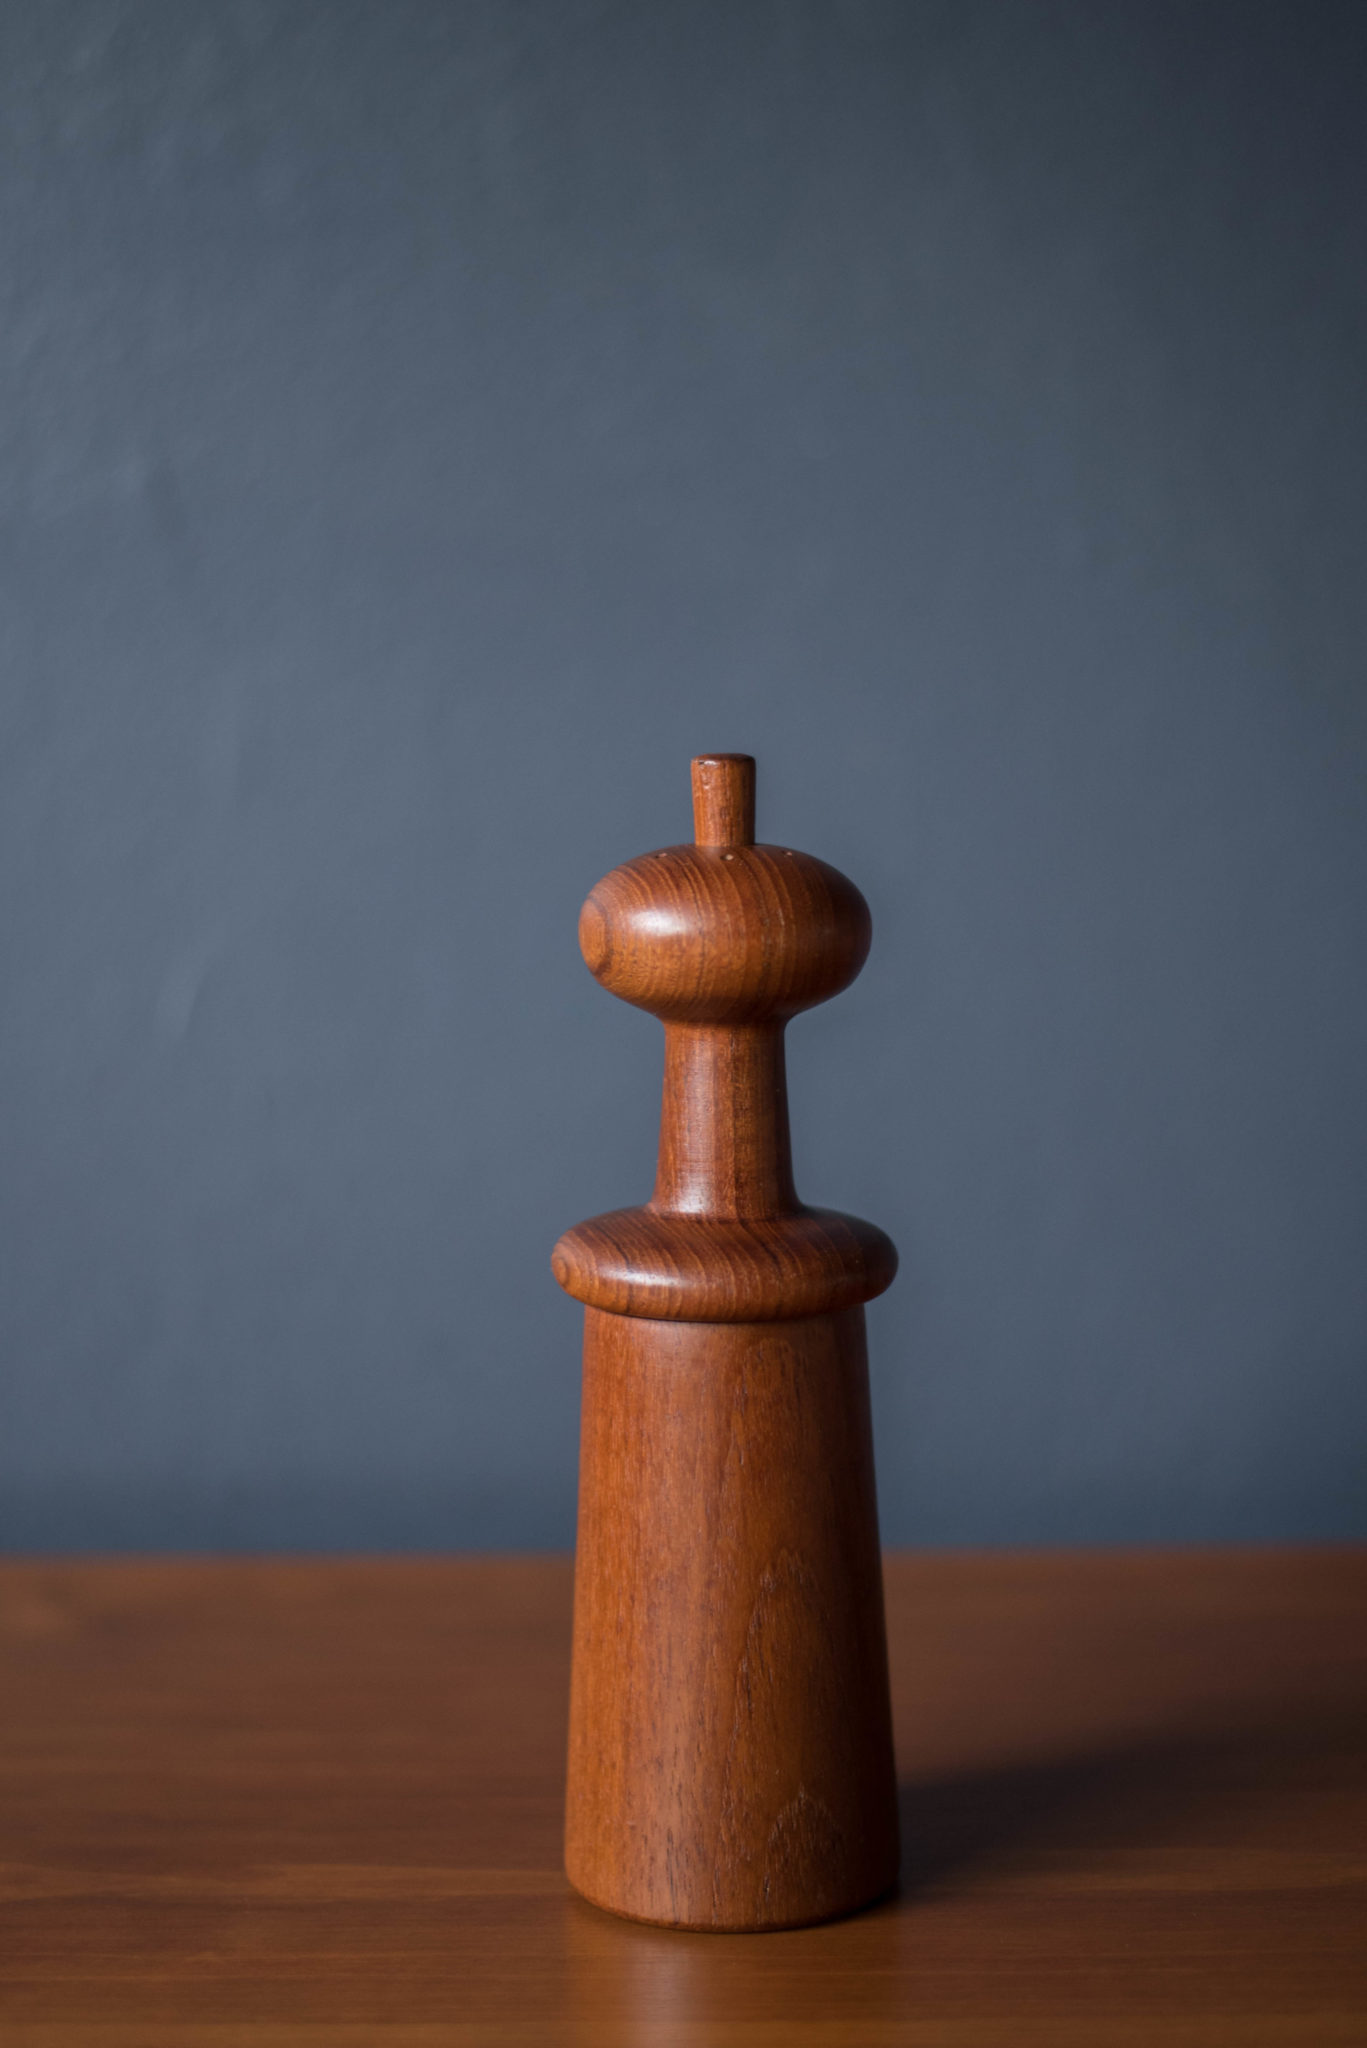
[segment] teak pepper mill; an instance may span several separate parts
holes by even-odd
[[[746,755],[708,755],[692,762],[695,842],[647,854],[611,872],[589,895],[578,926],[584,959],[606,989],[664,1021],[665,1071],[657,1181],[649,1204],[592,1218],[561,1237],[551,1262],[559,1283],[586,1306],[566,1836],[566,1872],[587,1899],[628,1917],[687,1929],[752,1930],[807,1924],[855,1909],[890,1887],[898,1867],[898,1840],[863,1307],[893,1280],[897,1253],[874,1225],[800,1203],[791,1172],[783,1039],[786,1021],[847,987],[868,955],[870,914],[855,886],[821,860],[754,841],[754,761]]]

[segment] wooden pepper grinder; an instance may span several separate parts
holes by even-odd
[[[692,762],[696,843],[647,854],[611,872],[588,896],[578,927],[585,961],[607,990],[664,1020],[665,1072],[657,1183],[647,1206],[607,1213],[566,1232],[552,1254],[556,1279],[586,1307],[566,1838],[567,1875],[588,1900],[634,1919],[696,1929],[753,1930],[806,1924],[853,1910],[887,1889],[898,1871],[898,1839],[863,1306],[894,1278],[896,1251],[874,1225],[799,1202],[791,1172],[783,1042],[787,1020],[848,986],[868,955],[870,914],[854,885],[819,860],[754,840],[754,761],[746,755],[709,755]]]

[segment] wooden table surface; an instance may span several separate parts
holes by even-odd
[[[853,1920],[798,1932],[750,1936],[677,1935],[615,1920],[572,1896],[559,1869],[571,1577],[567,1559],[12,1563],[0,1567],[0,2043],[5,2048],[344,2048],[566,2043],[735,2048],[933,2048],[1197,2048],[1367,2043],[1367,1552],[1321,1550],[892,1556],[886,1574],[906,1855],[901,1893]]]

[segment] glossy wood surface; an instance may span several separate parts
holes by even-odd
[[[566,1846],[567,1872],[586,1898],[637,1918],[680,1926],[749,1929],[807,1923],[849,1911],[885,1891],[898,1873],[897,1825],[863,1308],[837,1315],[759,1325],[651,1323],[589,1310],[586,1328]]]
[[[818,1314],[865,1302],[888,1287],[897,1270],[897,1255],[889,1239],[875,1225],[843,1213],[806,1207],[775,1222],[656,1215],[650,1208],[623,1209],[595,1217],[565,1233],[556,1246],[553,1269],[562,1286],[588,1306],[621,1315],[660,1320],[743,1323]]]
[[[854,979],[867,956],[871,930],[868,909],[855,886],[826,863],[786,847],[754,844],[755,763],[744,755],[699,756],[692,765],[696,841],[647,854],[614,870],[592,889],[580,918],[580,945],[590,970],[608,991],[662,1019],[666,1036],[657,1178],[649,1204],[602,1214],[565,1232],[552,1253],[553,1272],[563,1288],[590,1307],[657,1320],[748,1322],[818,1314],[869,1300],[889,1286],[898,1262],[889,1238],[870,1222],[802,1204],[794,1187],[784,1061],[784,1028],[796,1014],[836,995]]]
[[[723,848],[754,845],[756,784],[754,757],[737,754],[699,755],[691,764],[695,841],[697,845]]]
[[[869,950],[870,915],[856,888],[830,867],[790,849],[755,846],[755,762],[746,755],[702,755],[692,762],[695,841],[626,864],[596,885],[580,918],[584,958],[603,986],[664,1021],[665,1062],[656,1184],[646,1207],[597,1217],[561,1239],[551,1261],[559,1282],[586,1303],[578,1549],[566,1842],[567,1870],[588,1898],[641,1921],[719,1931],[801,1926],[856,1908],[888,1887],[896,1865],[897,1835],[862,1304],[892,1280],[896,1253],[874,1226],[800,1204],[792,1172],[783,1041],[786,1021],[847,986]]]
[[[835,2048],[1357,2048],[1367,2027],[1367,1553],[1173,1553],[891,1557],[884,1562],[904,1844],[902,1891],[857,1917],[798,1932],[724,1937],[665,1932],[603,1914],[572,1893],[560,1867],[571,1585],[569,1559],[0,1565],[0,2043],[21,2048]]]

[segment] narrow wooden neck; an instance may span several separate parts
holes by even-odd
[[[734,1218],[780,1217],[799,1208],[792,1175],[782,1023],[733,1027],[666,1023],[665,1072],[657,1178],[650,1208],[664,1212]]]

